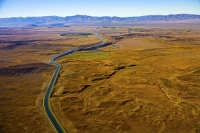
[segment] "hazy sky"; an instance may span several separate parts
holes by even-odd
[[[102,16],[117,16],[122,17],[131,16],[154,15],[161,14],[159,15],[178,14],[182,13],[193,14],[200,14],[200,0],[0,0],[0,18],[9,17],[16,17],[39,16],[48,16],[52,15],[61,16],[71,16],[79,14],[81,15]]]

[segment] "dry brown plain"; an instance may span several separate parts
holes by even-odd
[[[95,27],[66,27],[58,28],[37,27],[33,28],[29,27],[22,27],[20,28],[1,28],[0,31],[0,132],[2,133],[19,132],[17,133],[30,132],[46,132],[48,133],[53,131],[49,122],[43,111],[43,97],[45,93],[54,71],[55,67],[49,64],[49,59],[55,55],[82,44],[88,44],[95,43],[99,42],[95,35],[84,36],[72,35],[78,33],[90,33]],[[69,33],[71,34],[64,36],[60,36],[60,34],[64,34]]]
[[[110,133],[122,132],[133,133],[150,133],[154,132],[165,133],[200,133],[200,37],[200,30],[199,25],[175,24],[161,24],[156,25],[152,24],[147,26],[139,26],[104,27],[98,30],[101,37],[110,42],[114,43],[113,45],[103,48],[99,51],[81,52],[62,58],[58,61],[62,66],[51,100],[54,110],[65,128],[69,131],[91,133],[95,132]]]
[[[58,118],[67,131],[78,132],[116,132],[135,132],[164,132],[162,133],[189,132],[196,133],[200,132],[200,40],[200,32],[199,23],[190,24],[182,23],[175,24],[171,23],[147,24],[136,24],[136,26],[117,26],[101,27],[98,31],[99,35],[108,42],[113,42],[113,45],[101,49],[96,51],[80,52],[58,60],[62,67],[53,93],[51,99],[51,104]],[[83,44],[90,44],[100,42],[94,35],[86,37],[75,35],[78,33],[89,33],[97,27],[75,26],[73,27],[49,28],[45,27],[41,28],[2,28],[0,38],[1,42],[0,49],[0,109],[0,132],[54,132],[44,113],[42,105],[43,97],[55,68],[54,66],[49,65],[48,60],[55,55]],[[60,34],[71,33],[65,36],[60,36]]]

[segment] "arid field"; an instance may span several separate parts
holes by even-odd
[[[53,73],[56,67],[49,64],[49,59],[55,55],[76,47],[80,45],[84,45],[91,44],[99,42],[98,38],[94,35],[80,35],[80,33],[91,33],[94,27],[68,27],[56,28],[40,27],[36,28],[26,27],[20,28],[1,28],[0,43],[0,101],[0,132],[20,132],[18,133],[27,132],[45,132],[49,133],[54,131],[51,126],[44,112],[43,105],[43,98],[50,81]],[[60,36],[61,34],[65,34],[68,33],[68,35]],[[81,30],[78,32],[76,31]]]
[[[61,64],[61,69],[51,97],[50,103],[57,117],[65,129],[69,132],[92,133],[96,132],[109,133],[175,133],[200,133],[200,31],[200,27],[199,23],[180,23],[148,23],[120,26],[74,26],[68,27],[6,28],[1,28],[0,41],[0,92],[0,132],[53,132],[52,126],[45,115],[43,107],[43,98],[55,69],[55,66],[50,65],[48,61],[52,57],[67,50],[78,47],[82,45],[97,44],[100,40],[94,35],[90,33],[97,29],[100,36],[112,45],[94,50],[77,52],[68,56],[62,57],[56,61]]]

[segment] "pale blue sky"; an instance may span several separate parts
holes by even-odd
[[[71,16],[79,14],[81,15],[100,16],[117,16],[121,17],[134,16],[151,15],[155,15],[160,14],[158,15],[179,14],[183,13],[192,14],[200,14],[200,0],[0,0],[0,18],[11,17],[16,17],[39,16],[48,16],[52,15],[61,16]]]

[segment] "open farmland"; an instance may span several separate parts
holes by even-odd
[[[155,27],[151,25],[147,27],[140,28],[121,26],[123,27],[116,27],[114,31],[112,27],[99,28],[100,37],[101,36],[114,44],[101,49],[101,51],[79,52],[62,58],[58,61],[62,66],[61,71],[52,96],[51,101],[53,107],[56,114],[66,129],[81,132],[137,132],[162,132],[166,133],[177,132],[200,132],[200,80],[199,76],[200,64],[200,40],[198,36],[200,35],[200,29],[195,29],[185,30],[184,27],[173,28],[175,24],[168,28],[160,26]]]
[[[49,64],[49,59],[54,56],[58,54],[81,45],[87,45],[99,42],[99,39],[94,35],[90,35],[86,38],[74,35],[68,36],[60,36],[60,34],[68,33],[73,34],[80,34],[79,31],[84,31],[80,33],[91,33],[96,27],[61,27],[63,28],[55,27],[23,27],[19,28],[17,27],[15,28],[1,28],[0,31],[0,86],[1,89],[0,92],[0,132],[44,132],[54,132],[45,114],[43,107],[43,98],[49,84],[52,75],[56,67]]]
[[[1,28],[0,59],[0,84],[1,90],[0,99],[1,113],[0,122],[0,132],[53,132],[52,127],[48,120],[43,109],[43,98],[56,67],[49,64],[49,59],[65,51],[85,45],[97,44],[100,40],[91,32],[97,29],[98,34],[108,43],[112,45],[94,50],[77,52],[68,56],[63,57],[55,61],[61,64],[61,69],[54,89],[50,99],[50,103],[56,116],[67,131],[74,132],[131,132],[161,132],[165,133],[182,132],[200,132],[200,73],[200,38],[200,29],[198,23],[143,23],[134,25],[88,26],[54,27],[35,27]]]

